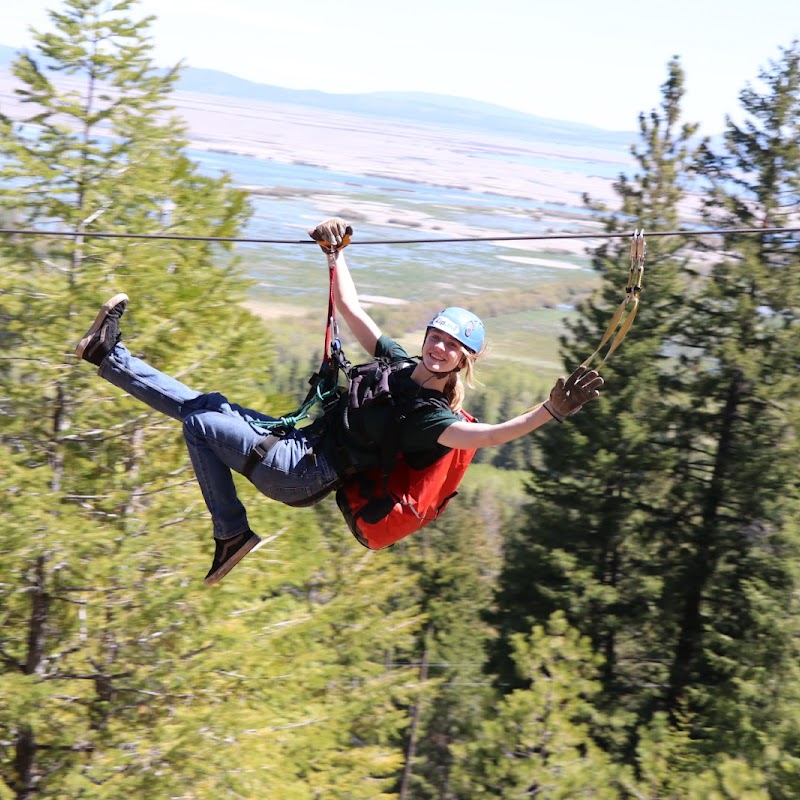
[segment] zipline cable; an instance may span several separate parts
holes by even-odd
[[[317,245],[313,239],[296,240],[249,237],[227,237],[171,234],[149,234],[79,231],[60,231],[0,228],[0,235],[39,236],[61,238],[93,238],[184,241],[289,245]],[[631,235],[629,231],[617,233],[573,233],[502,236],[402,239],[354,240],[350,243],[355,246],[409,244],[436,244],[466,242],[493,242],[516,241],[626,238]],[[767,228],[687,229],[648,232],[648,237],[727,235],[763,235],[800,232],[800,227],[773,227]]]

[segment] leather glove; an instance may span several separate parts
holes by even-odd
[[[323,251],[328,254],[339,251],[349,244],[353,233],[352,227],[342,219],[338,217],[334,217],[321,223],[314,228],[308,231],[311,238],[318,242]]]
[[[568,379],[560,377],[551,391],[549,398],[543,404],[544,408],[559,422],[563,422],[566,417],[577,412],[583,405],[593,399],[599,397],[599,388],[605,382],[595,369],[587,372],[587,367],[579,366]]]

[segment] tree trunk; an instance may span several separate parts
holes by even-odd
[[[30,675],[36,673],[40,666],[44,652],[46,628],[49,610],[49,597],[46,591],[45,556],[40,555],[35,562],[33,581],[30,587],[31,599],[31,612],[29,620],[27,656],[23,669],[25,674]],[[18,729],[15,742],[14,769],[16,778],[15,795],[16,800],[27,800],[35,795],[36,779],[35,769],[37,745],[34,729],[26,724],[22,724]]]
[[[412,719],[409,734],[409,738],[404,769],[399,796],[399,800],[407,800],[410,780],[413,768],[413,764],[416,753],[420,718],[421,717],[422,701],[420,700],[414,706],[411,713]],[[426,629],[424,640],[424,646],[419,675],[420,684],[424,684],[428,676],[430,629]]]
[[[22,726],[17,734],[15,746],[14,769],[16,777],[15,800],[28,800],[34,796],[35,790],[34,769],[36,749],[35,737],[32,729],[28,726]]]
[[[672,718],[678,710],[685,690],[691,679],[693,663],[700,648],[702,637],[702,603],[704,591],[715,567],[718,555],[719,506],[722,500],[726,466],[731,449],[734,426],[743,386],[743,376],[741,370],[737,369],[729,386],[722,419],[714,468],[703,507],[702,524],[697,531],[694,559],[686,575],[687,592],[685,596],[679,637],[670,673],[670,680],[666,700],[667,710]]]

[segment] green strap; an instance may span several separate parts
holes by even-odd
[[[323,403],[338,393],[338,387],[335,383],[328,390],[322,390],[323,379],[320,379],[301,406],[294,412],[274,420],[255,421],[251,424],[256,427],[271,431],[281,429],[287,432],[295,428],[297,423],[308,417],[311,410],[317,403]]]

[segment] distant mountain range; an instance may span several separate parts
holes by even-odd
[[[248,100],[293,105],[310,108],[422,123],[516,136],[526,139],[539,139],[584,145],[587,141],[614,149],[628,149],[632,136],[630,132],[610,131],[587,125],[543,118],[491,104],[459,97],[420,92],[378,92],[358,94],[334,94],[311,90],[296,90],[258,83],[216,70],[186,67],[176,86],[177,90]],[[18,54],[18,49],[0,44],[0,68],[8,67]]]

